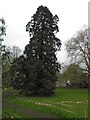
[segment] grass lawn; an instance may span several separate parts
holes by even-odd
[[[16,92],[14,92],[10,90],[5,90],[3,91],[3,95],[8,96],[8,94],[10,94],[9,97],[7,97],[6,102],[9,104],[15,104],[19,106],[23,106],[26,109],[30,109],[39,111],[50,114],[51,115],[53,115],[57,117],[68,118],[88,118],[88,90],[86,89],[78,89],[62,88],[58,88],[57,90],[56,88],[55,94],[53,96],[49,97],[37,97],[39,96],[33,97],[29,97],[21,96]],[[19,113],[16,113],[18,116],[22,118],[26,116],[27,115],[25,115],[21,113],[20,112],[20,116]],[[10,110],[8,111],[4,106],[3,109],[3,114],[5,110],[6,111],[10,112]],[[32,115],[31,116],[32,118]]]
[[[6,118],[30,118],[30,116],[25,115],[22,113],[15,111],[12,110],[14,109],[4,109],[3,112],[3,117]]]

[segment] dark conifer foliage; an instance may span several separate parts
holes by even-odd
[[[22,54],[19,58],[14,59],[13,63],[11,63],[10,70],[11,84],[11,86],[15,89],[17,89],[21,91],[24,87],[25,86],[26,76],[26,65],[25,58]]]
[[[20,91],[25,91],[23,92],[27,95],[42,95],[40,96],[47,95],[52,95],[54,92],[56,84],[56,79],[57,81],[56,74],[56,70],[57,72],[60,68],[60,64],[57,61],[56,53],[58,49],[59,51],[61,47],[61,41],[55,35],[59,30],[57,24],[59,20],[58,16],[56,14],[54,17],[47,7],[40,6],[39,8],[38,6],[36,13],[31,17],[31,21],[26,25],[26,31],[29,32],[30,38],[29,44],[27,45],[26,46],[24,52],[26,64],[26,68],[25,70],[23,66],[23,68],[25,76],[25,83],[22,85],[24,86],[22,90]]]

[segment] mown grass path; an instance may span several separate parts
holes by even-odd
[[[30,109],[31,108],[26,108],[22,106],[14,104],[10,104],[6,106],[6,104],[5,107],[8,109],[12,109],[13,112],[16,112],[21,113],[27,117],[25,118],[32,118],[30,117],[35,118],[56,118],[56,117],[45,113],[34,110]],[[4,106],[3,106],[3,107],[4,107]]]
[[[12,113],[18,113],[23,114],[21,115],[25,118],[56,118],[56,116],[50,115],[46,113],[41,112],[36,110],[33,110],[29,108],[25,108],[24,106],[18,105],[14,103],[8,103],[7,101],[10,96],[11,98],[10,94],[6,93],[8,94],[4,94],[3,97],[3,106],[2,104],[4,112],[6,110],[9,114],[11,112],[10,116],[12,117]],[[16,116],[16,118],[20,118],[20,116]]]

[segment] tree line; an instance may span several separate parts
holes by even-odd
[[[87,29],[78,32],[77,36],[73,37],[69,40],[65,44],[68,56],[69,57],[71,58],[70,65],[66,66],[63,72],[59,72],[61,71],[63,65],[58,62],[57,60],[56,51],[60,51],[61,45],[61,40],[55,36],[58,31],[59,33],[59,29],[58,25],[59,19],[57,15],[53,15],[48,8],[43,6],[39,6],[37,9],[36,13],[32,16],[30,21],[26,24],[26,32],[29,32],[30,39],[29,43],[25,46],[25,50],[24,50],[22,55],[21,53],[21,49],[16,46],[11,47],[13,48],[7,47],[5,52],[3,52],[2,56],[3,62],[2,67],[3,65],[3,86],[11,86],[14,88],[12,89],[17,89],[21,94],[28,95],[38,95],[42,96],[46,95],[52,95],[54,94],[57,82],[61,84],[62,81],[66,81],[64,82],[70,81],[70,86],[72,87],[76,86],[83,88],[89,87],[88,86],[88,81],[90,78],[90,44],[88,40]]]

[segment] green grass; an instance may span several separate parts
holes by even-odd
[[[85,101],[88,101],[88,90],[86,89],[73,89],[67,88],[69,89],[63,88],[58,88],[57,90],[56,88],[55,94],[53,96],[49,97],[41,97],[35,96],[37,97],[31,97],[19,96],[17,92],[14,92],[14,95],[15,93],[17,97],[18,95],[18,99],[17,100],[13,94],[13,90],[12,92],[10,90],[4,91],[3,92],[4,94],[7,93],[11,92],[11,93],[13,97],[9,97],[7,100],[7,101],[9,104],[13,104],[15,99],[16,102],[14,103],[18,105],[18,106],[22,106],[26,108],[29,108],[35,110],[41,111],[45,113],[47,113],[51,115],[54,115],[59,117],[70,118],[85,118],[85,116],[88,117],[88,103]],[[68,101],[69,101],[69,102],[65,102]],[[80,102],[82,103],[77,103]],[[49,105],[44,105],[47,104]],[[21,99],[23,100],[20,100]],[[71,104],[70,102],[71,101]]]
[[[15,118],[21,118],[22,116],[23,115],[19,113],[15,111],[14,111],[11,109],[6,109],[4,110],[3,111],[3,118],[11,118],[13,116]]]
[[[3,118],[13,118],[11,117],[18,118],[29,118],[31,117],[24,114],[18,112],[12,109],[4,109],[3,112]]]

